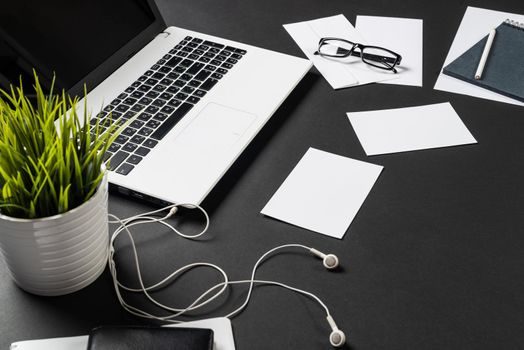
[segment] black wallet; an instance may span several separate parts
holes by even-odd
[[[89,335],[88,350],[147,350],[151,349],[158,350],[213,350],[213,331],[209,329],[185,328],[159,327],[125,326],[102,326],[92,330]]]

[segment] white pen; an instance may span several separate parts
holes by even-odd
[[[482,54],[477,70],[475,74],[475,79],[480,81],[487,59],[496,33],[496,29],[492,29],[489,34],[487,41]]]

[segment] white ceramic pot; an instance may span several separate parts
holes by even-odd
[[[37,219],[21,219],[0,215],[0,249],[13,280],[23,289],[34,294],[50,296],[62,295],[78,291],[93,282],[104,270],[107,263],[109,244],[107,206],[108,208],[108,186],[106,174],[95,195],[80,206],[60,215]]]

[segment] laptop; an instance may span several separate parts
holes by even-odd
[[[3,47],[9,49],[21,71],[29,72],[35,67],[44,83],[49,83],[56,71],[56,85],[82,97],[84,83],[88,88],[87,101],[92,124],[107,119],[111,113],[116,122],[122,122],[141,112],[121,133],[105,156],[110,165],[109,181],[121,193],[161,204],[178,203],[199,204],[220,179],[311,67],[307,60],[202,33],[166,25],[153,0],[30,1],[20,0],[4,5],[0,17],[0,35]]]

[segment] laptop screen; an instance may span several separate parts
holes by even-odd
[[[76,94],[81,93],[85,82],[90,90],[162,30],[166,27],[158,24],[156,7],[146,0],[48,0],[44,1],[22,0],[6,1],[0,12],[0,81],[5,88],[10,82],[17,84],[20,76],[30,84],[33,68],[37,70],[44,85],[48,85],[55,72],[57,86]],[[108,68],[102,64],[109,60]]]

